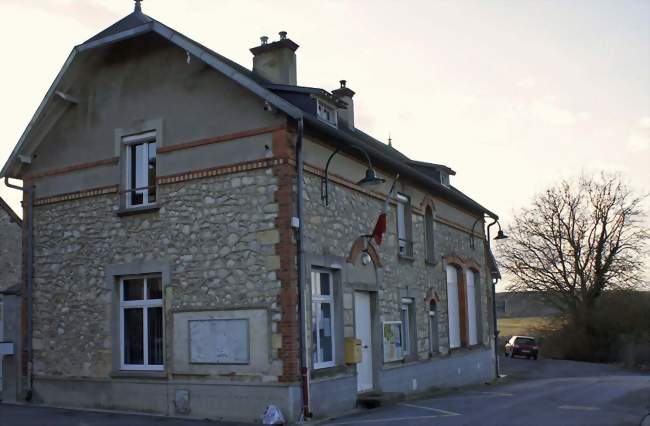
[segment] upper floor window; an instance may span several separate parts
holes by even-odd
[[[433,211],[431,206],[427,206],[425,210],[425,241],[426,245],[425,250],[426,250],[425,257],[426,261],[431,262],[435,262],[434,249],[434,224]]]
[[[124,137],[122,140],[125,145],[126,151],[126,168],[125,173],[126,179],[124,192],[126,201],[126,207],[131,207],[148,205],[156,203],[156,132],[148,132],[146,133]]]
[[[322,120],[333,126],[337,126],[337,118],[336,109],[331,106],[326,104],[320,100],[317,99],[317,116]]]
[[[407,257],[413,257],[412,231],[410,199],[405,195],[398,193],[397,196],[397,228],[399,251],[399,255]]]

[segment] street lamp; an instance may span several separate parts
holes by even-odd
[[[364,186],[373,186],[381,184],[385,182],[385,179],[378,177],[373,167],[368,153],[362,148],[355,146],[348,146],[359,151],[365,156],[368,166],[364,177],[357,182],[357,185]],[[329,177],[329,168],[331,161],[335,155],[341,151],[341,148],[337,148],[329,157],[326,163],[325,174],[321,181],[321,200],[327,205],[329,205],[328,189]]]
[[[493,328],[494,330],[494,342],[495,364],[495,372],[497,380],[500,376],[499,370],[498,347],[498,338],[499,332],[497,323],[496,308],[496,285],[498,281],[498,278],[493,278],[492,293]],[[502,240],[508,238],[506,234],[502,231],[500,224],[496,218],[487,226],[487,232],[488,254],[493,257],[490,245],[491,240],[490,237],[490,229],[494,224],[498,225],[499,229],[496,236],[493,240]]]

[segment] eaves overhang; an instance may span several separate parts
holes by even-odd
[[[327,141],[340,148],[346,152],[346,146],[352,145],[363,149],[368,152],[371,158],[387,168],[399,173],[401,177],[407,178],[421,184],[443,199],[457,204],[473,212],[480,214],[485,214],[494,219],[498,219],[498,215],[485,208],[465,195],[451,190],[425,174],[413,168],[367,143],[349,134],[324,123],[312,115],[305,114],[304,120],[307,127],[327,136]],[[354,156],[359,155],[354,149],[348,152]]]

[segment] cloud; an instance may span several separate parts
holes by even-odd
[[[94,29],[108,23],[113,22],[120,18],[120,15],[103,4],[96,0],[84,1],[62,0],[39,0],[35,1],[13,0],[2,0],[7,4],[13,5],[19,7],[27,7],[38,10],[45,13],[64,16]],[[129,8],[124,8],[125,14],[130,12]]]
[[[533,102],[531,108],[531,112],[534,117],[546,124],[557,126],[573,126],[577,121],[578,115],[570,110],[559,106],[556,103],[555,97],[551,96],[546,96]]]
[[[537,84],[535,77],[531,76],[527,76],[522,78],[514,84],[518,87],[530,88],[535,87]]]
[[[650,116],[644,116],[639,119],[637,123],[630,132],[628,137],[626,146],[628,150],[633,153],[637,153],[650,150]]]

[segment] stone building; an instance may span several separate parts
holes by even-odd
[[[5,304],[5,292],[10,293],[17,288],[21,280],[21,264],[22,260],[21,253],[22,221],[8,204],[0,197],[0,342],[6,341],[4,330]],[[0,347],[0,391],[3,387],[3,351]]]
[[[424,389],[486,381],[494,377],[490,300],[491,283],[483,226],[485,217],[498,218],[450,184],[450,167],[411,160],[393,148],[372,138],[354,126],[353,91],[343,82],[333,91],[297,85],[296,44],[282,31],[279,40],[252,47],[253,70],[242,67],[142,13],[137,2],[136,11],[74,49],[1,173],[23,181],[24,187],[33,187],[34,223],[33,328],[25,330],[24,358],[34,361],[20,367],[25,378],[21,392],[36,402],[204,417],[254,420],[272,402],[292,421],[307,413],[318,417],[349,409],[368,391],[407,393]],[[388,197],[387,233],[371,236]],[[359,182],[368,168],[367,182]]]

